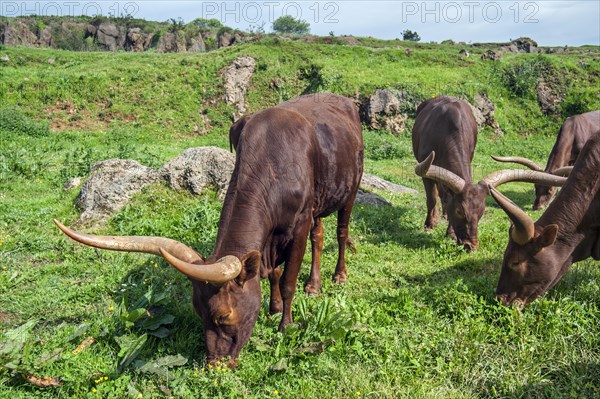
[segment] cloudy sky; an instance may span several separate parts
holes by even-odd
[[[418,32],[423,41],[441,41],[447,39],[468,42],[499,42],[522,36],[532,37],[541,45],[567,45],[576,46],[586,44],[600,45],[600,0],[576,1],[527,1],[507,0],[485,1],[467,0],[445,1],[367,1],[361,0],[329,1],[284,1],[280,0],[234,1],[197,1],[111,0],[81,1],[67,0],[30,2],[2,0],[0,4],[0,14],[8,16],[36,13],[42,15],[88,15],[131,14],[135,17],[163,21],[173,18],[181,18],[186,22],[199,18],[217,18],[226,25],[245,30],[264,24],[265,31],[270,32],[273,20],[283,15],[288,15],[305,20],[311,24],[311,34],[326,35],[333,31],[336,35],[370,36],[388,39],[401,38],[403,30],[408,29]]]

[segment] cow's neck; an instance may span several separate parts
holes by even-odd
[[[600,155],[593,152],[600,153],[598,148],[579,162],[578,170],[574,170],[570,179],[544,213],[536,223],[537,226],[544,227],[550,224],[555,224],[559,225],[558,242],[570,246],[575,252],[581,244],[588,246],[587,240],[600,228]],[[584,258],[590,256],[589,252]]]
[[[267,203],[268,199],[265,195],[261,195],[262,190],[252,192],[242,183],[238,183],[235,172],[234,173],[224,203],[220,218],[214,255],[221,257],[227,255],[242,256],[253,250],[261,251],[268,236],[272,229],[271,214],[267,211],[268,207]]]

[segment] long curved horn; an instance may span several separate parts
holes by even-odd
[[[54,222],[61,231],[74,240],[86,245],[102,249],[131,252],[142,252],[161,256],[160,248],[166,249],[180,259],[184,260],[191,263],[203,261],[203,257],[190,247],[175,240],[161,237],[135,236],[105,236],[85,234],[73,230],[65,226],[54,218]]]
[[[415,172],[418,176],[428,178],[437,182],[445,185],[455,193],[461,192],[466,184],[464,179],[450,171],[432,164],[435,158],[435,153],[433,150],[426,159],[416,165]]]
[[[557,176],[568,177],[572,171],[573,170],[573,166],[567,166],[560,168],[556,169],[551,172],[552,174]]]
[[[523,245],[533,238],[535,229],[533,220],[520,208],[508,198],[492,187],[490,190],[492,196],[498,204],[505,212],[512,221],[514,226],[511,230],[511,237],[518,245]]]
[[[496,161],[501,162],[508,162],[520,164],[525,166],[531,169],[532,170],[539,171],[543,171],[544,169],[539,165],[533,161],[523,157],[507,157],[493,156],[494,155],[490,156]]]
[[[167,250],[160,248],[160,253],[163,258],[182,273],[192,279],[206,282],[217,285],[221,285],[236,278],[241,273],[242,267],[241,261],[237,257],[229,255],[222,258],[212,264],[207,264],[200,266],[186,262],[170,254]]]
[[[510,170],[501,170],[493,172],[480,181],[480,183],[486,184],[494,188],[502,184],[514,181],[534,183],[545,186],[563,186],[568,178],[539,171],[516,169],[512,169]]]

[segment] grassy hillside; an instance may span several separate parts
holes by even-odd
[[[251,112],[307,92],[330,91],[357,98],[370,95],[377,87],[405,90],[415,102],[443,93],[470,99],[482,91],[497,105],[496,118],[507,135],[501,138],[482,130],[473,167],[478,178],[497,167],[488,155],[520,154],[544,163],[564,115],[600,108],[600,61],[597,53],[507,54],[499,62],[482,62],[478,56],[485,48],[473,48],[471,58],[459,57],[460,46],[373,42],[373,47],[313,44],[271,39],[203,54],[72,53],[63,51],[7,48],[0,51],[0,93],[0,397],[90,397],[208,397],[363,398],[591,397],[600,396],[600,269],[591,259],[575,265],[554,290],[521,312],[496,304],[493,295],[507,238],[508,218],[490,199],[480,226],[480,249],[469,255],[444,236],[444,225],[430,235],[422,231],[426,203],[420,180],[415,177],[409,133],[396,137],[387,132],[365,130],[366,171],[419,190],[418,196],[386,196],[394,205],[386,208],[355,207],[351,229],[358,251],[348,256],[349,280],[345,286],[334,286],[326,277],[320,297],[306,297],[302,292],[310,259],[306,256],[293,309],[296,323],[283,335],[276,332],[280,317],[267,318],[268,284],[263,282],[263,310],[235,371],[205,366],[200,321],[192,309],[189,282],[161,260],[149,256],[96,251],[70,242],[50,222],[55,217],[70,225],[79,216],[73,202],[78,190],[64,191],[66,179],[87,174],[93,162],[114,157],[134,159],[157,168],[189,146],[214,145],[228,148],[227,133],[234,109],[223,102],[220,71],[239,55],[252,55],[258,63],[247,98]],[[196,197],[155,184],[95,232],[125,235],[160,235],[179,239],[206,254],[212,252],[221,205],[213,192]],[[542,115],[534,89],[540,76],[565,97],[557,118]],[[332,274],[336,258],[335,218],[325,220],[324,277]],[[533,188],[525,184],[509,184],[500,189],[536,218],[542,213],[531,211]],[[62,387],[41,389],[23,380],[30,377],[61,377]],[[144,322],[132,323],[141,308],[155,312]],[[150,321],[162,325],[170,333],[151,335]],[[95,342],[76,352],[88,336]]]

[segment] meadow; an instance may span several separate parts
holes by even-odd
[[[386,207],[355,206],[350,229],[357,250],[348,254],[348,283],[335,286],[330,280],[336,259],[335,218],[325,218],[324,281],[321,296],[307,297],[301,288],[309,273],[310,251],[306,254],[293,307],[294,321],[283,334],[278,333],[279,315],[268,317],[268,282],[262,281],[263,309],[235,370],[205,365],[201,321],[192,308],[190,282],[158,257],[95,250],[73,243],[54,227],[53,217],[70,224],[80,216],[74,202],[79,189],[64,190],[67,179],[87,175],[95,161],[124,157],[157,168],[187,148],[211,144],[229,149],[227,134],[234,108],[224,103],[220,71],[240,55],[252,55],[258,63],[247,98],[250,113],[304,93],[329,91],[357,98],[370,95],[377,87],[404,90],[415,103],[442,93],[469,99],[482,91],[497,105],[496,118],[506,135],[497,137],[488,128],[481,130],[473,165],[476,179],[502,166],[494,163],[489,155],[522,155],[544,164],[564,116],[599,108],[600,60],[597,47],[582,53],[509,54],[496,62],[482,62],[478,56],[486,48],[473,48],[469,59],[458,56],[459,46],[405,43],[372,41],[357,47],[270,39],[203,54],[107,53],[11,48],[0,49],[10,61],[0,62],[0,398],[191,398],[561,398],[600,397],[600,268],[591,259],[575,264],[552,291],[522,310],[501,306],[494,297],[510,221],[489,197],[479,230],[480,248],[468,254],[446,237],[444,222],[432,233],[424,233],[425,201],[421,180],[416,177],[409,133],[415,111],[409,111],[408,131],[397,137],[386,131],[364,130],[366,171],[418,190],[418,196],[381,194],[394,205]],[[196,196],[157,184],[145,190],[105,224],[87,228],[87,232],[121,235],[155,235],[175,238],[208,255],[214,245],[221,204],[213,191]],[[540,77],[551,83],[565,97],[555,117],[542,114],[534,90]],[[499,188],[536,219],[542,212],[532,210],[533,188],[529,184],[511,183]],[[405,56],[405,47],[413,49],[413,56]]]

